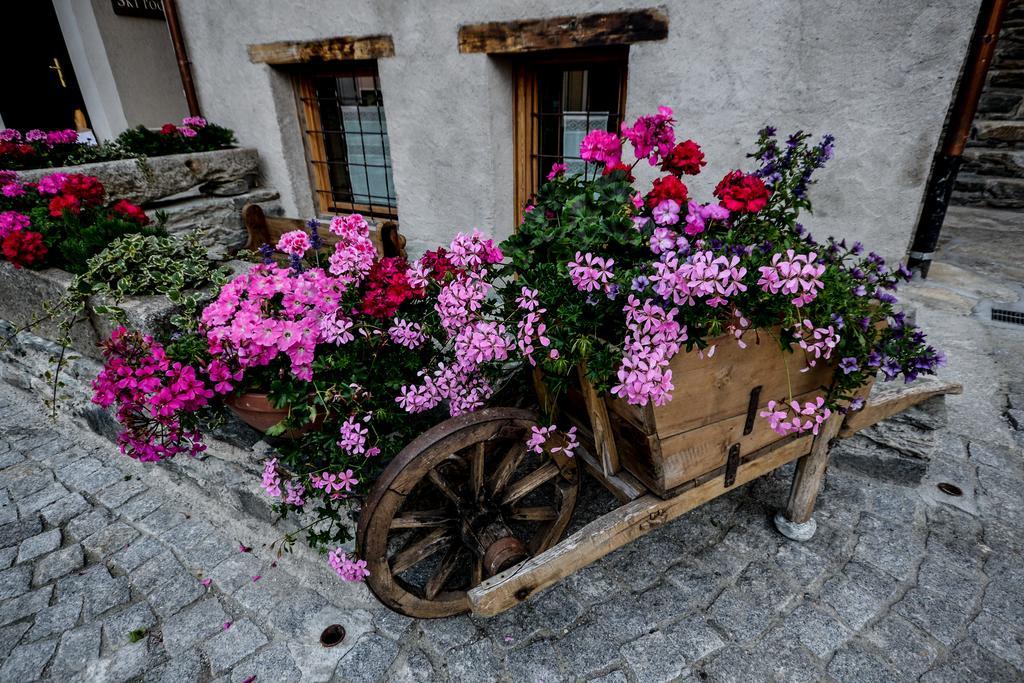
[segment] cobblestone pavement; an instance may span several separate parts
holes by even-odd
[[[0,681],[62,680],[117,681],[321,681],[554,681],[580,679],[607,681],[1021,681],[1024,670],[1024,431],[1024,372],[1018,360],[1024,332],[986,325],[964,313],[961,299],[1018,295],[1013,289],[993,293],[984,280],[950,266],[910,293],[921,321],[952,358],[945,376],[965,382],[965,394],[883,424],[838,446],[817,508],[818,534],[803,545],[785,540],[770,527],[770,515],[785,499],[790,471],[783,471],[736,490],[599,561],[528,603],[493,619],[409,620],[378,607],[363,587],[309,578],[305,558],[286,556],[274,565],[264,547],[241,553],[234,526],[174,497],[101,439],[65,423],[52,424],[30,398],[9,387],[0,388]],[[325,650],[315,641],[324,625],[342,622],[349,634],[343,646]],[[590,488],[578,517],[597,514],[603,498]],[[964,491],[959,498],[939,493],[938,482],[952,482]]]

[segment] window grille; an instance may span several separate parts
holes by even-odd
[[[318,207],[324,213],[361,213],[367,216],[390,219],[397,218],[397,200],[394,183],[386,119],[376,64],[363,65],[311,75],[300,81],[300,96],[305,116],[305,133]]]
[[[554,163],[564,163],[569,173],[582,172],[587,166],[579,156],[579,145],[588,132],[598,129],[618,132],[622,122],[625,103],[627,54],[624,50],[589,54],[571,52],[566,56],[544,57],[521,63],[517,69],[516,100],[516,182],[517,220],[521,220],[521,210],[543,182]]]

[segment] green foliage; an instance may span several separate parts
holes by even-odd
[[[117,147],[124,152],[126,156],[143,156],[150,157],[193,152],[201,152],[229,148],[236,144],[234,133],[230,129],[214,124],[208,124],[201,128],[197,128],[195,137],[188,138],[176,133],[166,133],[141,126],[129,129],[120,134],[116,140]]]
[[[94,308],[97,313],[109,315],[119,320],[123,318],[123,312],[115,306],[129,296],[152,295],[163,295],[180,310],[182,315],[193,316],[197,313],[200,303],[210,296],[209,289],[226,281],[229,271],[210,262],[198,234],[194,233],[182,238],[148,234],[130,234],[115,240],[104,250],[88,260],[86,268],[74,278],[61,305],[81,307],[91,297],[102,297],[112,303]]]
[[[143,226],[133,221],[126,220],[112,213],[106,213],[102,208],[96,211],[86,210],[77,215],[67,211],[60,217],[52,217],[47,206],[39,206],[30,211],[33,229],[40,231],[48,249],[47,264],[78,274],[87,272],[89,260],[121,238],[129,235],[150,236],[165,236],[166,232],[161,222]]]
[[[409,414],[394,401],[401,387],[410,383],[420,370],[436,363],[439,350],[428,342],[415,349],[407,349],[387,340],[386,331],[392,319],[378,321],[361,315],[354,330],[355,340],[335,348],[318,351],[313,367],[313,381],[307,382],[296,379],[290,372],[268,368],[269,372],[259,373],[247,372],[246,381],[268,391],[272,404],[290,409],[288,418],[274,430],[279,435],[290,429],[321,421],[323,425],[296,438],[280,440],[277,448],[279,460],[289,471],[310,474],[327,471],[336,472],[351,469],[365,491],[398,452],[418,435],[448,416],[438,409],[416,414]],[[313,547],[331,549],[350,540],[350,526],[342,521],[349,515],[350,500],[310,496],[304,511],[319,522],[305,529],[306,540]],[[359,420],[368,415],[372,417],[362,424],[369,430],[368,443],[381,449],[374,458],[348,454],[337,446],[340,424],[351,416]],[[403,304],[400,315],[405,319],[419,322],[427,329],[437,329],[437,318],[432,306],[424,300],[411,300]],[[289,506],[279,505],[279,512],[286,517]],[[349,304],[357,302],[359,294],[356,290]]]
[[[770,181],[771,193],[766,206],[757,212],[736,211],[726,221],[708,221],[708,228],[679,252],[680,263],[693,251],[710,251],[714,257],[737,258],[739,267],[746,269],[746,289],[729,295],[727,305],[710,305],[704,300],[685,302],[662,299],[647,280],[655,274],[659,258],[649,246],[655,227],[651,219],[637,229],[632,217],[651,214],[636,208],[632,200],[635,192],[623,170],[595,177],[561,175],[542,186],[517,233],[501,245],[510,262],[502,274],[506,283],[502,291],[509,318],[516,315],[514,300],[523,286],[536,289],[549,336],[560,357],[538,363],[553,394],[560,395],[574,380],[576,365],[583,365],[600,392],[616,384],[626,330],[623,308],[629,295],[677,310],[675,320],[687,328],[686,350],[704,349],[724,335],[748,328],[771,336],[789,354],[806,319],[818,327],[835,326],[840,340],[830,362],[855,358],[859,369],[836,373],[828,397],[831,406],[850,396],[881,368],[890,379],[899,371],[909,378],[932,370],[939,355],[924,343],[924,335],[907,325],[893,307],[896,283],[910,274],[901,269],[893,272],[875,253],[862,257],[860,244],[848,248],[844,242],[819,244],[798,223],[801,213],[812,209],[807,194],[812,175],[831,155],[831,135],[818,144],[808,144],[809,134],[797,133],[781,147],[768,128],[758,138],[757,150],[751,156],[761,162],[760,176]],[[791,295],[769,292],[756,285],[761,267],[771,265],[773,256],[791,249],[797,254],[814,254],[826,267],[818,297],[802,307],[794,306]],[[580,252],[614,260],[612,285],[605,291],[581,292],[572,284],[567,266]],[[680,238],[687,207],[683,205],[679,223],[672,228],[672,239]],[[793,364],[794,372],[803,366],[803,358]]]
[[[61,349],[54,372],[48,372],[46,378],[53,388],[50,404],[55,411],[60,383],[60,373],[66,360],[66,349],[71,345],[71,332],[77,321],[87,314],[86,308],[113,323],[122,324],[126,323],[126,314],[119,305],[130,296],[162,295],[175,305],[175,313],[169,324],[179,332],[178,337],[167,346],[168,355],[176,360],[191,362],[206,353],[206,341],[194,333],[199,306],[227,279],[229,271],[209,261],[197,233],[181,238],[149,234],[130,234],[115,240],[105,249],[88,260],[85,269],[75,276],[60,301],[44,303],[44,314],[17,331],[28,331],[45,320],[54,320],[60,332]]]

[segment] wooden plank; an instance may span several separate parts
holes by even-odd
[[[449,545],[437,569],[428,581],[424,589],[425,596],[429,600],[433,600],[441,591],[453,572],[459,565],[460,558],[466,551],[465,547],[457,540],[452,540]]]
[[[504,490],[513,474],[529,451],[524,443],[517,441],[508,450],[493,473],[490,482],[490,492],[495,495]]]
[[[765,332],[748,332],[745,336],[748,346],[741,349],[729,335],[710,340],[717,348],[714,356],[701,358],[694,352],[676,354],[671,363],[674,387],[673,399],[665,405],[652,408],[657,435],[663,440],[682,432],[733,417],[746,414],[751,388],[761,385],[760,401],[787,399],[790,395],[797,396],[831,384],[833,367],[822,363],[805,373],[799,372],[806,365],[804,352],[796,346],[792,354],[783,352],[776,341],[779,332],[776,328],[770,335]],[[759,336],[760,343],[754,343]]]
[[[617,475],[606,477],[600,465],[591,453],[582,444],[577,447],[575,456],[600,483],[621,503],[626,503],[636,499],[647,493],[646,487],[625,470],[620,470]]]
[[[933,397],[947,394],[960,395],[963,389],[961,384],[942,380],[932,377],[922,377],[911,384],[897,382],[878,384],[869,396],[864,407],[859,411],[848,414],[838,434],[839,438],[845,438],[853,435],[857,432]]]
[[[501,501],[501,505],[509,505],[517,501],[527,495],[532,491],[560,473],[558,465],[554,462],[548,462],[508,487]]]
[[[418,528],[429,528],[443,526],[454,522],[455,518],[452,514],[445,510],[441,509],[435,510],[409,511],[394,517],[390,526],[391,530]]]
[[[772,430],[768,421],[756,414],[749,435],[745,433],[746,413],[726,419],[661,440],[660,451],[663,490],[667,491],[725,464],[729,449],[734,443],[739,445],[741,455],[758,450],[784,438]],[[796,400],[806,402],[823,392],[815,390],[796,396]],[[757,413],[767,408],[767,399],[755,408]],[[631,463],[624,459],[624,464],[628,469]]]
[[[810,452],[799,460],[794,478],[786,511],[786,516],[792,523],[805,523],[811,518],[815,501],[821,487],[828,464],[830,441],[836,436],[842,423],[841,415],[833,415],[825,423],[815,437]]]
[[[462,505],[465,502],[455,489],[453,489],[449,483],[436,469],[432,469],[427,474],[428,478],[435,487],[452,502],[458,506]]]
[[[492,577],[469,591],[468,597],[473,612],[483,616],[493,616],[518,604],[563,578],[656,528],[742,484],[746,483],[808,452],[810,438],[802,437],[751,455],[750,461],[740,465],[734,486],[726,489],[723,478],[719,477],[665,501],[653,495],[646,495],[600,517],[548,550]]]
[[[459,26],[459,52],[464,53],[511,54],[560,49],[621,45],[666,39],[668,32],[668,15],[657,7],[638,10],[511,21],[507,22],[493,22]]]
[[[485,443],[481,442],[472,447],[473,451],[469,454],[470,466],[470,487],[471,495],[473,500],[478,500],[482,497],[484,482],[484,467]]]
[[[311,78],[300,78],[298,84],[305,125],[307,149],[315,187],[315,199],[320,213],[328,212],[332,200],[333,192],[328,172],[328,162],[323,134],[319,131],[323,130],[316,91]]]
[[[515,67],[513,144],[514,154],[514,225],[517,229],[523,220],[523,211],[530,197],[538,186],[536,164],[533,163],[533,154],[537,151],[538,137],[534,123],[537,78],[535,68],[528,64],[520,64]],[[542,408],[550,418],[553,406],[543,403],[545,396],[539,392]],[[535,370],[535,379],[539,374],[539,370]]]
[[[284,41],[247,45],[250,63],[263,63],[273,65],[303,64],[387,58],[395,55],[394,44],[391,35],[381,35],[364,36],[341,36],[309,41]]]
[[[449,529],[439,528],[412,542],[390,559],[391,573],[396,576],[445,547],[455,537],[453,532]]]
[[[580,364],[577,369],[583,396],[592,427],[591,431],[597,458],[601,465],[604,476],[611,476],[616,474],[620,468],[619,455],[616,447],[615,436],[609,419],[608,412],[604,399],[599,396],[593,385],[586,376],[586,364]]]
[[[558,515],[557,510],[553,507],[549,505],[531,506],[513,507],[507,518],[518,521],[551,521],[557,519]]]
[[[255,252],[262,244],[274,245],[283,234],[295,230],[302,230],[308,232],[306,221],[296,218],[266,216],[261,207],[256,204],[246,204],[242,210],[243,223],[247,231],[248,240],[244,248]],[[405,246],[406,240],[398,231],[397,224],[387,222],[377,226],[371,225],[369,235],[380,257],[389,256],[406,257]],[[340,237],[330,232],[326,225],[321,225],[319,233],[326,248],[331,248],[339,241]]]

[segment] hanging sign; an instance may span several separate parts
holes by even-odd
[[[164,13],[162,0],[111,0],[114,13],[123,16],[142,17],[147,18],[164,19]]]

